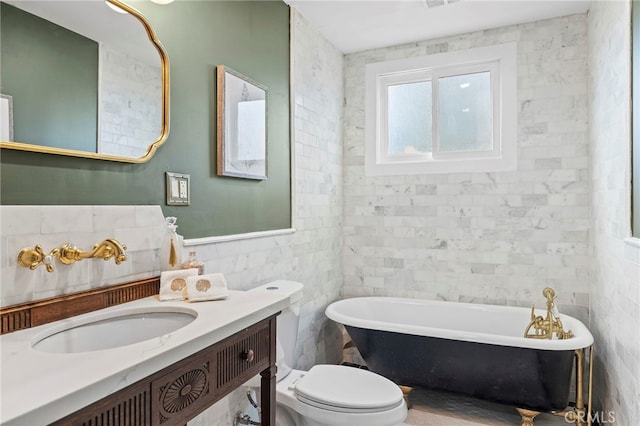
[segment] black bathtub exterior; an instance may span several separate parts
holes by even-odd
[[[461,393],[487,400],[542,412],[562,411],[567,408],[573,367],[574,350],[552,351],[477,343],[359,328],[345,326],[370,370],[382,375],[400,385],[423,387]]]

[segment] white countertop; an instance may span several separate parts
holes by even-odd
[[[226,300],[192,303],[159,301],[157,296],[142,299],[37,327],[0,336],[0,349],[1,353],[0,422],[4,425],[19,425],[32,426],[50,423],[140,380],[245,328],[284,309],[301,297],[302,284],[283,280],[272,282],[248,291],[230,291]],[[159,306],[166,308],[172,307],[192,309],[198,313],[194,321],[180,329],[156,338],[125,346],[91,352],[71,353],[50,353],[33,350],[32,343],[48,329],[70,321],[98,318],[106,312],[130,311],[136,309],[146,310]],[[274,290],[267,287],[279,287]]]

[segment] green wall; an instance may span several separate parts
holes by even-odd
[[[171,128],[169,138],[149,162],[142,164],[129,164],[2,149],[0,164],[1,181],[0,194],[2,204],[138,204],[157,204],[162,206],[165,216],[178,216],[179,233],[188,238],[285,228],[291,225],[290,171],[289,44],[289,7],[281,1],[179,1],[163,6],[148,2],[133,3],[148,19],[168,53],[171,76]],[[268,180],[260,181],[216,176],[216,127],[215,66],[223,64],[266,86],[268,90]],[[191,205],[178,207],[165,205],[165,171],[191,174]]]
[[[97,136],[98,92],[98,43],[36,16],[4,3],[0,3],[0,70],[2,94],[13,96],[14,116],[14,140],[48,146],[95,152]]]

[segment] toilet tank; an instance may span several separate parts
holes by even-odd
[[[295,352],[297,340],[297,336],[303,292],[303,285],[298,282],[286,280],[276,280],[263,285],[251,291],[276,292],[289,298],[289,306],[283,309],[280,314],[276,317],[276,335],[277,339],[276,356],[277,371],[276,380],[279,381],[288,375],[295,363]],[[256,388],[260,387],[261,377],[259,373],[245,383],[245,386]]]
[[[284,377],[290,372],[295,363],[295,353],[302,300],[302,289],[299,293],[291,297],[292,302],[290,306],[282,311],[277,318],[277,364],[278,370],[277,374],[279,380]]]

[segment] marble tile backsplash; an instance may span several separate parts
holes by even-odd
[[[159,275],[160,269],[158,254],[164,231],[164,219],[160,206],[4,206],[0,207],[1,280],[0,291],[0,306],[6,306],[55,296]],[[85,251],[107,238],[114,238],[126,246],[127,260],[118,266],[112,261],[83,260],[72,265],[65,265],[56,261],[54,265],[56,270],[49,274],[43,265],[34,270],[17,265],[17,255],[22,248],[40,245],[46,253],[68,242]]]
[[[344,296],[385,295],[526,306],[543,304],[542,289],[548,285],[556,289],[560,310],[586,321],[588,316],[589,246],[590,229],[589,162],[587,115],[587,78],[586,15],[570,16],[351,54],[346,56],[345,156]],[[368,177],[364,168],[365,136],[365,64],[491,45],[517,41],[518,81],[518,169],[514,172]]]

